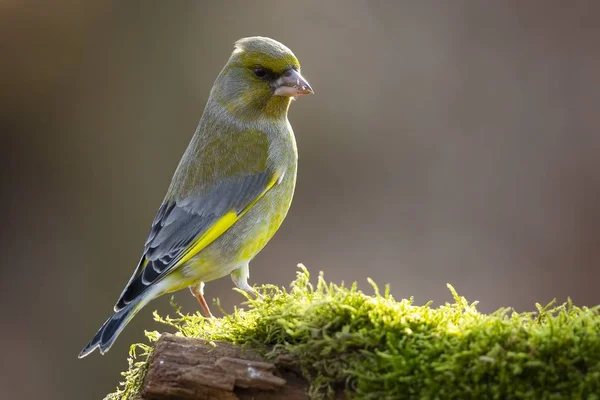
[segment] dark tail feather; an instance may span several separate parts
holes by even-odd
[[[80,353],[78,357],[83,358],[98,348],[101,354],[103,354],[108,351],[125,326],[142,307],[145,303],[138,300],[127,305],[119,311],[114,313],[102,326],[91,341],[90,341]]]

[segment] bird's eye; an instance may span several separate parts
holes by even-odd
[[[256,67],[255,69],[254,67],[254,72],[257,77],[262,79],[267,77],[268,73],[267,69],[266,69],[262,67]]]

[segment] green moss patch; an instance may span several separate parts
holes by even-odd
[[[470,303],[449,286],[455,301],[433,309],[430,304],[415,306],[412,299],[394,300],[387,287],[383,295],[371,280],[376,295],[370,296],[357,289],[356,283],[350,287],[326,283],[321,273],[315,287],[310,281],[309,272],[302,266],[289,290],[268,285],[257,288],[265,299],[247,299],[247,310],[238,309],[222,318],[209,320],[199,314],[185,315],[176,307],[177,318],[154,316],[157,321],[173,327],[184,337],[202,338],[208,341],[226,341],[261,349],[269,360],[281,354],[294,355],[310,384],[309,393],[314,398],[331,398],[336,390],[346,390],[349,399],[600,399],[600,308],[575,307],[571,302],[561,305],[536,306],[538,311],[518,314],[510,309],[501,309],[491,314],[477,312],[476,303]],[[138,393],[145,371],[146,361],[152,349],[146,344],[132,345],[129,370],[123,373],[125,380],[115,392],[105,399],[133,399]],[[159,338],[158,332],[146,332],[151,342]]]

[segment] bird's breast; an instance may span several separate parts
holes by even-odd
[[[269,154],[268,161],[269,169],[275,171],[280,177],[279,182],[268,192],[261,199],[239,222],[247,229],[246,233],[240,243],[240,259],[249,260],[253,258],[267,243],[272,238],[283,222],[290,208],[295,188],[297,172],[297,151],[295,139],[289,123],[285,129],[278,132],[270,132]]]

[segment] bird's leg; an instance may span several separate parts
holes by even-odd
[[[206,317],[210,318],[214,318],[213,314],[212,314],[208,305],[204,297],[204,282],[201,282],[195,286],[190,286],[189,288],[191,292],[196,298],[200,304],[203,310]]]
[[[244,291],[262,299],[264,297],[255,290],[248,284],[249,272],[249,264],[246,264],[241,267],[235,270],[231,273],[231,277],[236,287]]]

